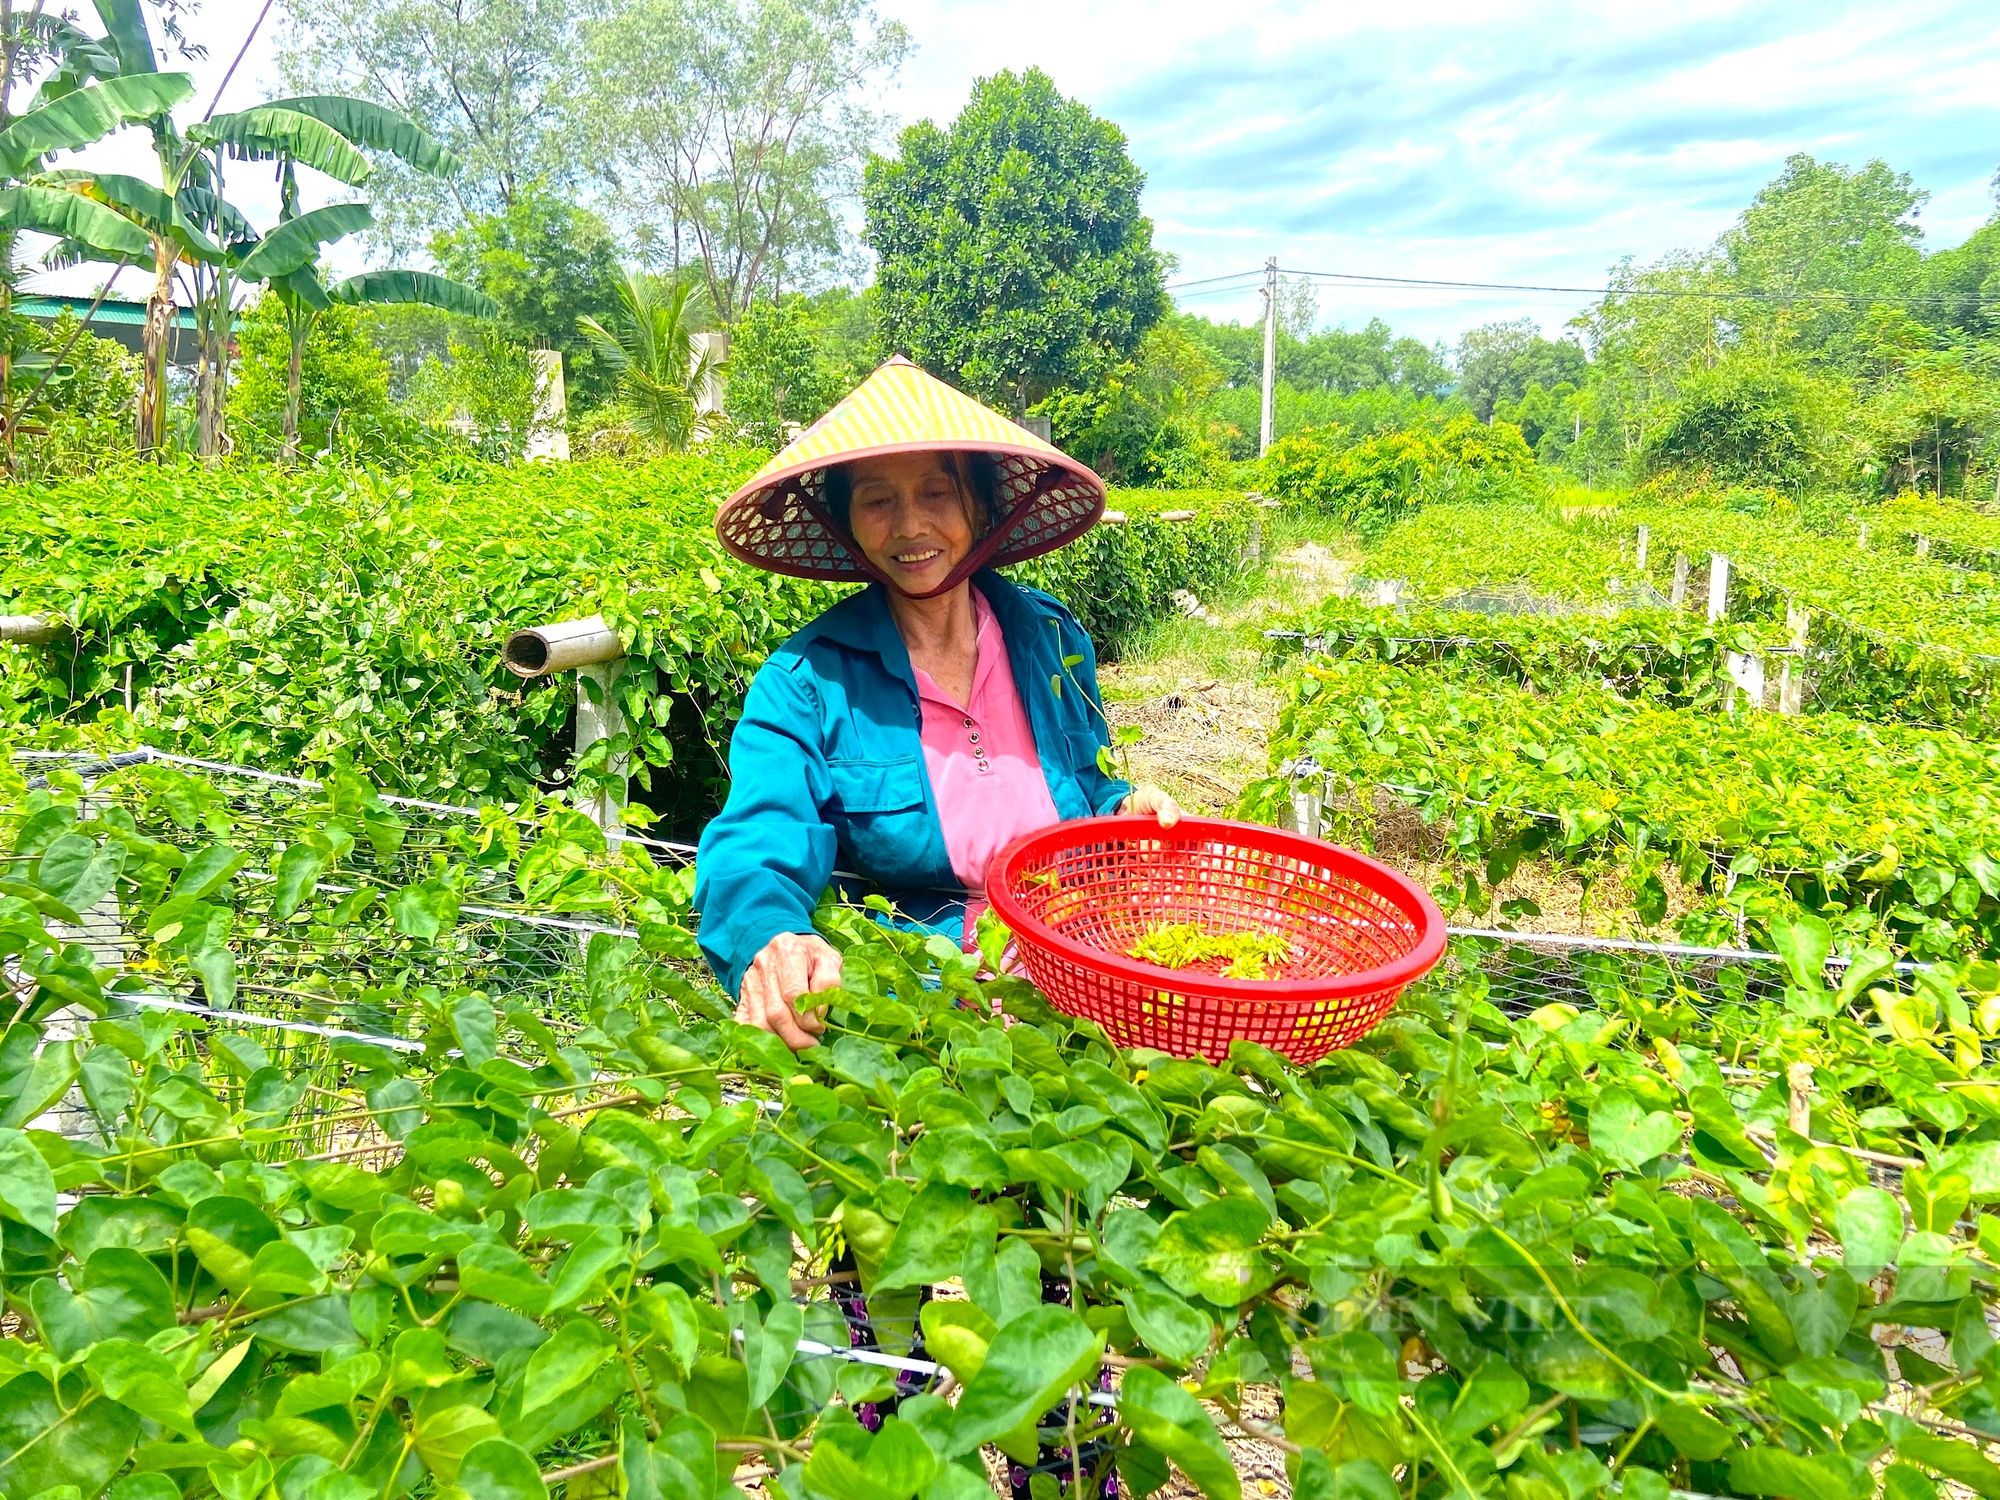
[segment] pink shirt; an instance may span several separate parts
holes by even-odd
[[[977,615],[977,663],[969,704],[956,704],[921,668],[915,671],[922,715],[921,741],[951,867],[970,893],[962,943],[971,952],[978,918],[987,905],[982,895],[988,867],[996,854],[1013,840],[1059,821],[1038,756],[1032,730],[1018,692],[1002,632],[988,602],[975,588],[972,593]]]

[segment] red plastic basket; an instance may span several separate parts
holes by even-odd
[[[1059,1010],[1098,1022],[1117,1043],[1221,1061],[1234,1039],[1251,1039],[1306,1064],[1361,1037],[1384,1017],[1406,985],[1429,971],[1444,954],[1442,914],[1426,892],[1399,873],[1359,854],[1270,827],[1187,817],[1165,832],[1151,816],[1121,816],[1063,822],[1016,841],[993,859],[985,892],[995,912],[1013,930],[1026,972]],[[1155,924],[1193,922],[1216,934],[1281,933],[1292,945],[1291,957],[1270,980],[1223,979],[1221,958],[1179,970],[1129,957],[1129,949]]]

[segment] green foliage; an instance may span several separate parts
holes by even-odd
[[[1867,471],[1880,476],[1884,488],[1921,487],[1940,500],[1952,488],[1962,497],[1969,492],[1974,465],[2000,474],[1996,441],[2000,439],[2000,347],[1951,344],[1933,348],[1914,322],[1902,318],[1900,327],[1886,333],[1877,354],[1888,368],[1871,389],[1860,439],[1870,453]]]
[[[1963,504],[1937,501],[1922,495],[1906,492],[1881,508],[1877,528],[1886,529],[1913,550],[1922,542],[1933,559],[1992,573],[2000,572],[2000,515]]]
[[[611,856],[562,809],[446,830],[386,807],[360,782],[247,811],[192,777],[148,766],[32,790],[0,771],[0,942],[23,999],[0,1061],[0,1189],[10,1321],[0,1407],[6,1495],[166,1496],[165,1475],[221,1493],[542,1495],[549,1475],[606,1460],[598,1482],[636,1497],[716,1495],[753,1458],[802,1500],[954,1500],[979,1488],[980,1448],[1101,1441],[1125,1489],[1163,1482],[1169,1460],[1212,1500],[1240,1500],[1214,1408],[1255,1436],[1272,1386],[1298,1490],[1419,1499],[1746,1493],[1834,1496],[1915,1495],[1931,1474],[1986,1485],[1976,1433],[1991,1425],[1995,1223],[1993,974],[1965,967],[1905,978],[1863,953],[1837,992],[1821,976],[1827,933],[1794,923],[1781,1005],[1650,957],[1592,956],[1577,1000],[1511,1019],[1488,1001],[1489,975],[1534,976],[1533,951],[1471,941],[1369,1038],[1305,1070],[1246,1043],[1213,1062],[1118,1050],[1017,979],[979,980],[976,960],[829,906],[819,922],[845,959],[824,1044],[794,1058],[660,958],[686,939],[684,883],[631,845]],[[891,1353],[916,1331],[883,1313],[894,1285],[958,1277],[966,1297],[924,1309],[925,1342],[961,1390],[910,1397],[874,1435],[857,1422],[866,1371],[804,1352],[846,1338],[820,1279],[844,1241]],[[495,972],[477,944],[509,923],[396,923],[427,883],[501,900],[556,857],[640,938],[595,933],[579,975],[570,942]],[[284,1032],[188,999],[223,952],[261,982],[305,958],[333,971],[322,1007],[372,1017],[347,1040]],[[134,959],[100,966],[56,924],[111,893]],[[281,912],[266,863],[283,847],[331,851]],[[1127,1362],[1111,1407],[1059,1408],[1111,1351]],[[65,1135],[28,1123],[79,1079],[87,1124]],[[1915,1162],[1892,1197],[1846,1142]],[[1936,1344],[1887,1351],[1870,1335],[1885,1324],[1937,1329]],[[1787,1069],[1810,1074],[1808,1134],[1789,1129]],[[1038,1300],[1041,1269],[1071,1283],[1072,1306]],[[65,1007],[85,1014],[77,1040],[48,1025]],[[393,975],[346,968],[391,950]]]
[[[1388,324],[1374,318],[1360,330],[1336,328],[1309,332],[1280,325],[1277,335],[1274,431],[1280,439],[1309,427],[1340,424],[1360,435],[1430,423],[1469,409],[1461,400],[1444,396],[1454,382],[1445,349],[1395,335]],[[1201,346],[1221,375],[1221,383],[1207,394],[1196,413],[1232,461],[1256,459],[1261,417],[1262,326],[1218,323],[1180,312],[1167,321]]]
[[[530,6],[503,4],[443,12],[399,0],[328,0],[296,15],[280,60],[287,86],[307,95],[358,89],[424,129],[461,164],[449,182],[388,156],[376,157],[385,235],[402,252],[420,246],[439,225],[459,226],[469,216],[501,211],[532,183],[564,191],[580,180],[585,167],[567,108],[578,93],[583,7],[556,0]]]
[[[1878,159],[1854,170],[1801,153],[1789,157],[1783,171],[1761,190],[1735,226],[1718,241],[1733,279],[1746,290],[1780,294],[1785,299],[1749,312],[1752,342],[1768,328],[1805,356],[1835,368],[1855,370],[1865,347],[1865,328],[1875,313],[1868,299],[1912,291],[1921,273],[1921,229],[1915,218],[1929,195]]]
[[[1277,377],[1280,388],[1340,396],[1382,390],[1422,397],[1441,397],[1454,380],[1447,350],[1395,335],[1391,326],[1377,317],[1356,331],[1343,327],[1315,330],[1281,324],[1277,332]],[[1203,345],[1231,388],[1258,389],[1261,383],[1263,324],[1217,323],[1193,314],[1175,312],[1167,321]]]
[[[331,428],[336,421],[369,422],[386,416],[389,409],[389,372],[386,360],[369,339],[354,308],[336,305],[317,315],[304,347],[301,368],[300,440],[303,450],[316,453],[328,447]],[[285,312],[276,293],[267,289],[236,325],[239,351],[232,403],[239,420],[261,433],[266,451],[275,451],[283,428],[291,343]]]
[[[1049,416],[1056,445],[1084,461],[1110,482],[1196,489],[1220,482],[1226,456],[1201,415],[1204,404],[1220,383],[1220,373],[1198,342],[1177,325],[1162,325],[1149,331],[1130,360],[1121,363],[1089,391],[1056,393],[1036,407],[1035,414]]]
[[[506,340],[524,346],[562,350],[570,405],[578,410],[614,399],[616,371],[606,364],[578,324],[584,316],[611,323],[619,317],[625,276],[612,232],[596,215],[544,187],[523,187],[501,211],[481,216],[456,230],[441,233],[432,240],[431,251],[443,273],[492,297],[500,309],[498,331]]]
[[[722,454],[638,467],[489,468],[475,464],[387,479],[326,469],[295,474],[249,465],[217,472],[133,467],[94,481],[7,492],[7,529],[21,540],[0,576],[0,595],[13,610],[54,610],[77,627],[74,641],[49,650],[7,648],[7,718],[70,734],[122,701],[124,668],[133,666],[136,718],[127,731],[157,743],[242,762],[320,767],[351,759],[396,790],[444,798],[515,797],[566,773],[574,684],[561,678],[523,685],[499,666],[499,643],[512,628],[623,606],[675,622],[643,648],[660,673],[657,720],[649,689],[634,706],[642,768],[686,764],[689,780],[660,790],[705,807],[703,779],[719,770],[707,739],[721,730],[761,656],[832,597],[805,587],[773,589],[768,576],[727,560],[710,530],[714,505],[755,463],[754,455]]]
[[[1310,429],[1275,443],[1261,464],[1262,482],[1270,495],[1362,527],[1365,532],[1377,531],[1433,498],[1459,498],[1468,485],[1481,489],[1506,487],[1533,473],[1534,458],[1517,429],[1505,424],[1485,425],[1469,417],[1454,417],[1438,428],[1392,431],[1355,440],[1341,428]]]
[[[460,319],[442,318],[401,327],[444,333],[444,353],[425,352],[408,378],[404,408],[421,422],[436,428],[459,422],[468,423],[484,456],[501,461],[517,460],[536,431],[540,374],[529,350],[490,326],[471,325]],[[414,348],[428,349],[432,340],[421,337]]]
[[[1444,666],[1477,673],[1545,693],[1558,693],[1576,681],[1590,681],[1626,698],[1646,698],[1668,706],[1718,708],[1730,687],[1722,655],[1783,644],[1776,627],[1714,626],[1684,611],[1633,608],[1612,614],[1487,614],[1445,608],[1381,609],[1359,600],[1335,597],[1303,615],[1275,621],[1277,627],[1304,634],[1306,650],[1316,656]],[[1272,649],[1281,654],[1298,651],[1297,643],[1279,642]]]
[[[697,276],[719,318],[734,324],[756,301],[853,273],[857,260],[844,204],[853,202],[861,159],[892,123],[879,109],[911,42],[903,23],[880,19],[866,0],[816,0],[804,5],[763,0],[629,0],[619,6],[590,8],[578,60],[583,76],[564,105],[596,180],[618,186],[610,200],[650,264]]]
[[[94,480],[0,490],[0,524],[16,542],[0,561],[0,612],[51,611],[75,627],[75,636],[52,647],[0,647],[0,720],[58,740],[90,729],[236,763],[316,769],[353,762],[392,790],[444,800],[519,799],[570,776],[575,682],[567,675],[524,683],[501,668],[498,648],[513,629],[605,611],[624,634],[631,654],[620,688],[642,801],[691,834],[716,803],[727,735],[752,675],[768,653],[837,597],[826,586],[781,580],[730,559],[712,533],[714,508],[766,455],[718,449],[645,464],[588,463],[502,468],[461,461],[391,479],[327,468],[291,473],[249,464],[216,470],[128,466]],[[1069,600],[1106,650],[1169,609],[1174,589],[1214,590],[1236,575],[1249,513],[1235,496],[1133,496],[1133,517],[1020,571]],[[1195,505],[1204,512],[1195,522],[1157,522],[1143,512]],[[133,718],[123,711],[126,668],[133,670]],[[607,748],[582,773],[601,777]]]
[[[1693,942],[1727,941],[1737,913],[1767,924],[1801,908],[1827,919],[1850,942],[1890,943],[1924,957],[1985,952],[2000,944],[2000,819],[1990,795],[2000,751],[1949,732],[1867,723],[1834,712],[1794,718],[1751,711],[1731,718],[1624,697],[1591,681],[1530,690],[1466,668],[1418,669],[1360,658],[1306,669],[1272,743],[1273,765],[1308,753],[1368,810],[1374,786],[1392,785],[1442,831],[1451,858],[1495,884],[1525,856],[1601,861],[1625,871],[1636,889],[1670,866],[1700,899],[1680,929]],[[1287,793],[1281,777],[1247,791],[1246,807],[1267,811]],[[1660,920],[1663,896],[1645,920]]]
[[[1856,521],[1842,520],[1833,532],[1809,529],[1782,495],[1741,489],[1690,491],[1670,499],[1657,490],[1638,498],[1597,491],[1559,491],[1544,501],[1425,508],[1395,525],[1371,544],[1364,568],[1370,578],[1402,580],[1408,599],[1433,604],[1461,599],[1472,607],[1583,615],[1577,629],[1614,630],[1602,617],[1614,611],[1664,604],[1671,594],[1676,554],[1692,560],[1685,605],[1699,609],[1706,599],[1708,557],[1718,551],[1731,559],[1729,626],[1747,626],[1766,644],[1789,641],[1788,615],[1794,606],[1809,610],[1811,706],[1884,722],[1947,727],[1988,739],[2000,724],[2000,673],[1988,658],[2000,654],[1995,596],[1980,575],[1911,555],[1904,507],[1870,515],[1871,544],[1862,550]],[[1648,569],[1637,569],[1636,533],[1642,523],[1650,532]]]
[[[1852,398],[1836,383],[1789,362],[1745,351],[1733,351],[1710,367],[1687,373],[1649,442],[1648,458],[1655,467],[1704,472],[1718,482],[1776,486],[1794,493],[1833,480],[1852,466],[1852,456],[1843,450],[1842,408]]]
[[[865,174],[867,238],[876,255],[875,305],[884,350],[899,352],[984,398],[1022,412],[1056,389],[1086,389],[1131,352],[1166,311],[1162,260],[1138,203],[1144,177],[1127,155],[1123,131],[1058,93],[1047,74],[1034,68],[1021,75],[1003,71],[978,81],[966,106],[947,130],[925,120],[901,132],[897,158],[872,157]]]
[[[1627,534],[1642,520],[1652,528],[1650,566],[1655,587],[1664,586],[1676,551],[1700,559],[1719,551],[1731,560],[1730,610],[1733,618],[1782,622],[1791,606],[1807,607],[1812,617],[1810,643],[1822,657],[1814,666],[1818,702],[1863,717],[1946,725],[1986,737],[2000,729],[2000,597],[1983,576],[1872,543],[1864,551],[1856,521],[1844,521],[1831,533],[1809,529],[1793,514],[1757,515],[1716,505],[1714,495],[1697,495],[1698,504],[1597,513],[1581,520],[1582,529]]]
[[[777,301],[754,302],[732,331],[726,385],[726,410],[747,441],[775,449],[783,446],[795,429],[810,425],[838,402],[861,377],[829,356],[813,302],[796,295]]]
[[[1586,377],[1586,359],[1582,348],[1573,341],[1544,339],[1533,319],[1525,318],[1516,321],[1485,324],[1461,336],[1457,351],[1458,391],[1481,421],[1492,420],[1501,404],[1520,402],[1531,385],[1548,388],[1566,384],[1573,388]]]
[[[1927,195],[1879,160],[1854,169],[1797,154],[1713,246],[1614,271],[1612,294],[1578,321],[1593,361],[1570,416],[1570,442],[1544,451],[1584,477],[1637,479],[1662,463],[1721,480],[1892,493],[1907,486],[1969,493],[1998,469],[1990,314],[1978,300],[1994,265],[1991,225],[1957,249],[1925,255],[1916,216]]]
[[[1593,610],[1629,602],[1638,573],[1619,545],[1630,528],[1622,517],[1601,527],[1582,527],[1564,522],[1559,505],[1576,497],[1560,492],[1545,503],[1518,500],[1468,507],[1427,507],[1407,516],[1370,544],[1364,568],[1371,578],[1402,580],[1413,599],[1434,602],[1467,592],[1518,598],[1524,605]]]
[[[1530,379],[1517,399],[1499,398],[1494,405],[1494,418],[1520,428],[1524,441],[1535,450],[1538,461],[1550,465],[1565,464],[1571,449],[1582,442],[1583,419],[1589,404],[1586,393],[1567,379],[1546,388],[1538,381]]]
[[[578,323],[602,364],[616,375],[619,400],[629,425],[659,454],[683,451],[706,433],[708,421],[698,408],[719,377],[720,363],[706,346],[697,348],[694,337],[708,320],[703,292],[690,278],[665,282],[628,269],[619,285],[620,314],[610,328],[586,315]]]
[[[1052,593],[1070,608],[1104,654],[1112,656],[1144,627],[1171,614],[1174,592],[1182,589],[1205,599],[1226,591],[1242,574],[1252,512],[1239,492],[1110,491],[1109,508],[1126,513],[1126,523],[1101,525],[1056,552],[1009,569],[1010,577]],[[1161,521],[1161,513],[1194,510],[1193,520]]]
[[[16,317],[10,376],[18,399],[26,399],[39,385],[34,407],[21,414],[22,426],[15,444],[16,463],[21,477],[90,473],[130,456],[132,408],[139,384],[139,360],[120,343],[88,332],[75,313],[66,309],[47,327]]]

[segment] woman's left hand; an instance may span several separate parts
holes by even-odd
[[[1181,818],[1182,812],[1174,798],[1157,786],[1143,784],[1136,787],[1120,807],[1120,813],[1155,816],[1161,829],[1172,829]]]

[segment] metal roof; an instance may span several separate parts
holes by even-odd
[[[70,311],[94,324],[144,326],[147,309],[147,302],[107,297],[92,310],[95,297],[33,294],[17,296],[14,303],[14,310],[23,316],[54,321],[63,311]],[[196,326],[192,309],[176,307],[172,325],[192,332]]]

